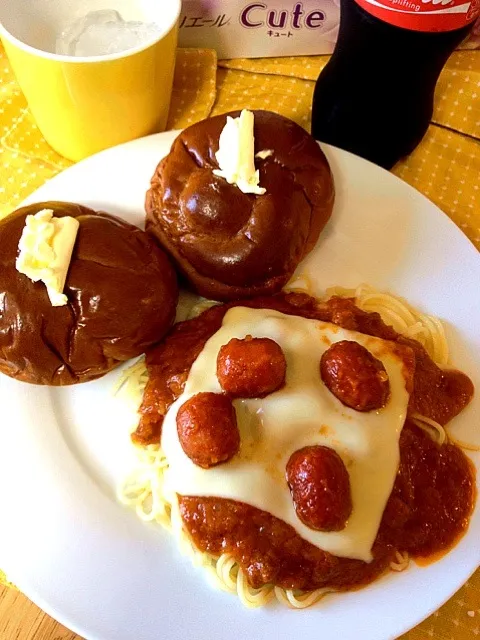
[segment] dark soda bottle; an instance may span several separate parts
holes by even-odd
[[[435,85],[445,62],[456,47],[467,36],[480,10],[480,0],[467,1],[459,0],[341,0],[341,12],[339,34],[333,55],[317,80],[314,95],[312,113],[312,133],[315,138],[350,151],[386,168],[391,168],[398,160],[407,155],[417,146],[426,132],[432,116]]]

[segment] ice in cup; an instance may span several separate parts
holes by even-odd
[[[0,36],[16,76],[39,128],[46,139],[57,152],[70,159],[76,161],[108,147],[165,129],[172,88],[181,0],[0,0]]]

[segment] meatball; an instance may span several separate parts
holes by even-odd
[[[197,465],[203,468],[208,468],[229,460],[238,452],[240,445],[240,437],[237,425],[236,414],[231,399],[224,395],[210,392],[202,392],[193,396],[180,407],[176,417],[177,431],[180,443],[186,455]]]
[[[358,411],[369,411],[379,409],[385,406],[390,390],[388,375],[382,363],[377,359],[364,347],[356,342],[344,340],[334,344],[323,354],[320,364],[321,378],[330,391],[345,405]]]
[[[286,361],[282,349],[276,342],[268,338],[254,338],[248,336],[243,339],[232,338],[227,344],[222,346],[217,357],[217,377],[222,388],[232,397],[252,398],[263,397],[279,389],[285,383]]]
[[[294,452],[289,459],[286,468],[286,476],[298,518],[309,528],[322,531],[338,531],[344,528],[352,510],[349,474],[341,458],[333,449],[323,446],[308,446]]]

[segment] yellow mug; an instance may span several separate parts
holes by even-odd
[[[59,153],[69,159],[76,161],[108,147],[165,129],[172,89],[181,0],[0,0],[0,36],[14,72],[40,130],[49,144]],[[117,10],[123,20],[155,24],[155,32],[146,42],[132,49],[107,55],[80,57],[55,54],[56,38],[76,20],[92,11]]]

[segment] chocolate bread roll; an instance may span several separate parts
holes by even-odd
[[[173,322],[178,296],[176,276],[168,257],[144,231],[109,214],[95,211],[80,205],[61,202],[43,202],[19,209],[0,222],[0,371],[16,379],[34,384],[67,385],[98,378],[122,362],[139,355],[162,338]],[[15,265],[20,237],[28,214],[34,214],[44,209],[51,209],[56,217],[72,216],[80,223],[64,289],[69,303],[55,307],[51,305],[45,285],[41,282],[33,282],[17,270]]]
[[[303,128],[286,118],[268,111],[254,111],[255,154],[261,151],[272,151],[265,157],[254,160],[260,176],[260,186],[267,190],[263,195],[247,194],[214,173],[219,167],[215,155],[218,150],[220,136],[228,115],[237,117],[239,112],[209,118],[185,129],[174,142],[170,152],[158,165],[146,197],[146,230],[153,235],[174,260],[177,267],[196,292],[208,298],[227,300],[274,293],[286,284],[300,261],[314,246],[331,213],[334,200],[334,185],[327,159],[316,142]]]

